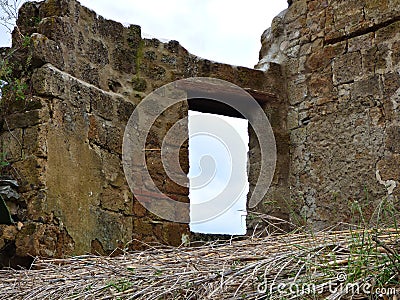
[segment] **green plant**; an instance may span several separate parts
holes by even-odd
[[[16,33],[15,37],[17,42],[16,45],[0,58],[0,103],[3,113],[5,113],[4,104],[5,106],[6,99],[19,101],[25,99],[25,95],[27,94],[28,86],[24,79],[22,79],[30,67],[32,58],[31,54],[25,55],[23,59],[15,59],[14,55],[21,50],[28,49],[31,45],[31,37],[27,35],[23,35],[19,29],[20,28],[14,24],[18,15],[18,10],[20,7],[26,0],[0,0],[0,26],[5,27],[10,34],[10,36],[13,29]]]
[[[5,102],[3,97],[7,97],[7,98],[12,100],[21,101],[25,100],[26,96],[25,96],[28,90],[28,86],[26,82],[22,79],[16,78],[12,75],[13,64],[9,63],[8,60],[3,60],[0,64],[0,83],[1,81],[0,88],[0,104],[4,104]]]
[[[144,47],[144,41],[142,40],[140,40],[138,44],[137,51],[136,50],[135,66],[137,74],[136,75],[139,80],[140,74],[140,69],[142,62],[144,54],[143,55]]]
[[[6,158],[7,154],[6,152],[0,152],[0,170],[5,167],[9,165],[9,163]]]
[[[22,36],[22,45],[23,47],[27,47],[31,45],[31,41],[32,41],[30,36]]]
[[[111,282],[107,284],[107,288],[109,288],[111,287],[116,289],[119,293],[124,292],[129,289],[133,286],[131,282],[126,280],[121,280],[114,282],[115,281],[111,281]]]
[[[28,36],[23,36],[22,42],[21,46],[20,46],[8,51],[8,52],[4,57],[0,58],[0,104],[5,112],[4,106],[6,101],[24,101],[28,92],[28,85],[25,78],[29,71],[31,64],[32,56],[28,50],[26,57],[20,61],[15,59],[14,60],[14,55],[21,50],[27,50],[30,46],[31,42],[31,38]]]
[[[378,230],[381,226],[389,226],[395,228],[398,232],[399,228],[398,225],[399,213],[394,204],[396,201],[394,197],[389,196],[384,198],[380,201],[372,215],[371,220],[372,225]]]

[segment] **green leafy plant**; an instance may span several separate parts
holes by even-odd
[[[28,89],[27,83],[22,79],[17,78],[13,77],[12,72],[13,65],[6,60],[0,62],[1,66],[0,67],[0,105],[5,106],[6,103],[5,98],[12,101],[21,101],[25,100]]]
[[[18,8],[27,0],[0,0],[0,26],[4,27],[10,34],[14,30],[16,34],[14,36],[17,40],[17,42],[13,49],[5,50],[0,59],[0,105],[4,114],[5,110],[4,107],[6,99],[19,101],[24,100],[28,90],[28,86],[24,79],[21,79],[29,68],[31,63],[32,56],[29,53],[20,63],[20,59],[15,59],[14,56],[18,51],[29,48],[31,45],[31,36],[23,35],[15,23],[18,16]],[[14,70],[18,70],[18,75],[14,74]]]
[[[132,283],[126,280],[121,280],[114,282],[115,281],[111,281],[107,286],[108,288],[112,288],[116,289],[119,293],[123,292],[129,289],[133,286]]]
[[[9,163],[6,159],[7,153],[5,152],[0,152],[0,170],[5,167],[9,165]]]
[[[31,37],[29,36],[22,36],[22,45],[23,47],[27,47],[31,45]]]

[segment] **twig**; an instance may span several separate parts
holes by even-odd
[[[396,253],[391,249],[383,242],[376,237],[378,236],[373,236],[372,239],[375,243],[383,248],[389,253],[392,255],[388,255],[389,260],[390,259],[394,266],[397,271],[397,272],[400,277],[400,270],[398,266],[399,261],[398,254]],[[395,257],[397,261],[397,264],[396,262],[393,257]]]

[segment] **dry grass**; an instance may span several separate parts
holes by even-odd
[[[356,231],[324,232],[313,234],[288,234],[240,241],[216,242],[198,247],[150,247],[147,251],[129,253],[116,257],[81,256],[65,259],[36,259],[30,270],[0,270],[0,299],[174,299],[340,299],[352,292],[342,288],[348,282],[357,283],[361,285],[368,283],[369,292],[355,293],[352,299],[359,299],[382,286],[389,288],[398,281],[398,258],[396,249],[400,236],[397,230],[387,229],[380,232],[361,230]],[[301,295],[303,284],[313,284],[317,291]],[[284,294],[278,291],[278,284],[285,293],[289,293],[289,283],[296,283],[292,288],[293,294]],[[329,291],[329,281],[333,287]]]

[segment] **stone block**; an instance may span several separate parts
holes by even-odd
[[[98,67],[91,64],[86,64],[79,66],[77,69],[77,74],[74,75],[77,76],[82,80],[88,83],[97,87],[100,87],[100,80],[99,69]]]
[[[287,120],[287,128],[290,130],[294,129],[298,127],[299,127],[299,115],[297,109],[292,108],[290,109],[289,110]]]
[[[38,126],[29,127],[24,130],[23,139],[23,155],[25,156],[34,155],[40,157],[47,157],[47,146],[46,141],[47,125],[36,125]]]
[[[186,195],[186,197],[189,193],[189,187],[188,189],[189,184],[189,181],[187,177],[185,176],[186,177],[182,177],[178,180],[181,182],[185,182],[186,183],[184,187],[180,184],[178,184],[171,179],[170,178],[166,178],[164,182],[163,188],[163,192],[168,193],[166,194]]]
[[[63,0],[49,0],[45,2],[44,2],[42,6],[40,8],[40,13],[39,17],[43,19],[47,17],[60,16],[64,16],[68,15],[71,9],[69,1]],[[72,4],[76,4],[73,1]]]
[[[387,69],[391,67],[390,62],[390,51],[388,46],[386,45],[377,45],[377,50],[375,54],[375,72],[381,74],[385,73]]]
[[[303,0],[299,0],[295,2],[294,2],[288,10],[284,18],[284,20],[287,24],[288,23],[292,22],[301,16],[306,14],[307,10],[307,1]]]
[[[111,125],[112,124],[106,126],[107,133],[107,139],[106,143],[105,148],[109,150],[113,153],[120,154],[121,156],[122,152],[123,134],[123,129],[117,126]]]
[[[394,180],[400,182],[400,155],[398,154],[388,154],[382,159],[378,162],[377,166],[377,170],[381,171],[380,172],[380,175],[382,180]]]
[[[303,76],[298,76],[300,77],[295,77],[291,80],[288,81],[287,86],[289,102],[291,105],[295,105],[305,100],[308,95],[308,89],[307,85]]]
[[[118,120],[124,124],[125,125],[128,121],[132,114],[136,106],[134,103],[128,101],[123,98],[121,98],[117,97],[114,101],[116,106],[116,113],[118,117]]]
[[[325,32],[326,17],[324,16],[326,15],[325,10],[322,10],[322,11],[311,16],[309,15],[307,19],[307,25],[310,29],[310,34],[312,35],[311,40],[312,41],[316,40],[318,38],[324,38]]]
[[[315,49],[312,55],[309,56],[305,64],[305,72],[314,72],[323,70],[331,65],[333,59],[339,56],[344,53],[345,48],[346,44],[344,43],[338,43],[334,45],[329,45],[320,49]]]
[[[386,130],[386,139],[385,144],[387,149],[391,152],[396,154],[400,154],[400,126],[393,125],[393,126],[388,127]]]
[[[21,230],[17,234],[15,243],[16,247],[16,255],[23,257],[30,256],[53,257],[60,257],[64,255],[71,255],[74,248],[74,243],[73,241],[66,231],[56,226],[37,223],[33,222],[25,223]]]
[[[132,233],[132,217],[127,217],[120,214],[114,212],[97,209],[94,213],[96,216],[97,226],[94,230],[92,240],[97,239],[101,244],[104,250],[108,253],[115,250],[119,247],[124,247],[127,243],[131,241]]]
[[[308,90],[310,94],[310,96],[315,97],[328,97],[332,96],[333,92],[333,87],[332,74],[330,73],[320,74],[322,73],[317,73],[311,75],[308,81]]]
[[[380,80],[379,76],[374,76],[369,78],[368,78],[358,81],[357,81],[352,85],[351,90],[351,99],[354,101],[360,101],[364,103],[367,103],[368,98],[375,99],[379,99],[380,89]]]
[[[362,74],[362,65],[361,54],[358,52],[352,52],[343,55],[339,57],[335,58],[333,67],[334,85],[341,84],[353,81]]]
[[[133,222],[133,232],[144,236],[148,236],[153,234],[153,226],[148,218],[141,218],[139,219],[135,219]]]
[[[61,73],[57,71],[49,65],[46,65],[41,68],[35,69],[32,76],[32,84],[33,90],[36,95],[45,96],[58,97],[60,98],[66,94],[66,83],[63,78]]]
[[[133,211],[134,217],[143,217],[148,213],[146,208],[136,199],[134,199],[133,207]]]
[[[300,145],[304,143],[307,139],[307,129],[305,128],[297,128],[299,129],[292,130],[290,134],[290,143],[294,146]]]
[[[399,67],[400,67],[400,41],[399,41],[392,43],[391,54],[391,58],[393,65],[394,68]]]
[[[384,75],[383,76],[383,91],[384,95],[383,95],[385,99],[390,100],[390,99],[398,94],[400,95],[400,75],[396,72],[389,72]]]
[[[65,94],[63,91],[58,97],[64,100],[69,102],[73,106],[80,109],[82,113],[83,112],[90,112],[92,108],[92,102],[95,102],[101,92],[101,91],[91,86],[83,84],[74,78],[70,77],[66,78],[65,82],[60,82],[60,84],[64,84],[65,88]]]
[[[93,115],[89,115],[89,122],[88,139],[96,144],[101,145],[99,146],[105,147],[107,143],[107,130],[106,128],[107,126],[104,120],[102,120]]]
[[[123,192],[121,190],[112,188],[113,187],[107,186],[109,187],[104,188],[101,194],[100,195],[100,204],[102,209],[117,212],[121,212],[125,211],[125,200],[123,196]]]
[[[135,51],[131,49],[127,49],[119,47],[116,47],[113,51],[111,55],[111,64],[113,68],[117,71],[125,73],[132,75],[137,73],[135,62],[137,61],[136,53]]]
[[[29,191],[23,194],[24,199],[26,199],[27,205],[27,209],[26,216],[27,214],[27,219],[33,221],[49,223],[53,222],[53,217],[52,213],[46,212],[47,198],[46,192],[42,189],[37,191]]]
[[[357,36],[348,40],[348,52],[354,52],[372,48],[374,42],[375,34],[373,33],[368,33],[363,35]]]
[[[375,44],[378,45],[385,43],[392,40],[396,40],[398,37],[400,29],[400,21],[398,21],[386,26],[381,28],[376,31],[375,36]]]
[[[92,94],[93,95],[91,99],[91,101],[92,113],[101,117],[106,120],[111,120],[114,118],[115,112],[114,105],[115,101],[111,95],[109,94],[104,93],[100,91],[94,90]]]
[[[50,17],[47,17],[41,20],[38,27],[38,33],[54,41],[56,40],[61,42],[61,44],[65,46],[70,51],[75,49],[75,39],[72,25],[66,20],[59,16],[54,16]]]
[[[43,160],[37,158],[33,156],[29,156],[20,161],[13,163],[13,167],[17,170],[20,178],[20,191],[23,192],[42,188],[46,185],[44,179],[42,175],[45,174],[44,170],[45,166],[44,165]]]
[[[56,67],[60,69],[64,69],[64,57],[61,45],[59,42],[56,42],[40,34],[36,33],[31,36],[33,48],[32,61],[32,66],[39,67],[47,63],[49,63]]]
[[[101,152],[102,168],[102,173],[104,174],[105,178],[111,186],[116,187],[122,187],[126,182],[125,175],[122,167],[122,163],[120,157],[117,155],[109,152],[105,150],[100,150]]]
[[[2,133],[0,136],[0,153],[3,153],[8,162],[18,161],[22,159],[23,137],[23,130],[19,128],[18,128],[11,131],[7,131]]]
[[[170,245],[175,246],[179,246],[183,243],[182,236],[184,235],[189,236],[190,232],[189,234],[188,226],[185,224],[170,223],[168,222],[163,225],[164,240]]]
[[[37,21],[39,18],[39,8],[34,4],[36,3],[29,2],[25,2],[20,8],[18,12],[18,18],[16,21],[16,25],[17,25],[20,32],[21,33],[25,36],[29,36],[35,32],[36,31]]]
[[[337,31],[342,32],[346,34],[353,33],[353,32],[362,28],[364,19],[364,1],[354,0],[349,0],[347,1],[340,1],[332,3],[334,10],[335,19],[334,23]]]
[[[11,114],[6,117],[6,129],[8,130],[12,130],[18,128],[25,128],[37,125],[41,123],[46,122],[49,118],[49,113],[47,108],[43,108],[45,109],[37,109],[29,111],[18,113]]]
[[[362,52],[362,58],[363,72],[366,74],[375,74],[375,70],[376,66],[375,59],[377,52],[378,51],[376,46],[374,46]]]
[[[103,67],[109,64],[109,53],[106,47],[102,41],[100,40],[91,39],[88,43],[85,55],[86,53],[87,60],[96,66]]]

